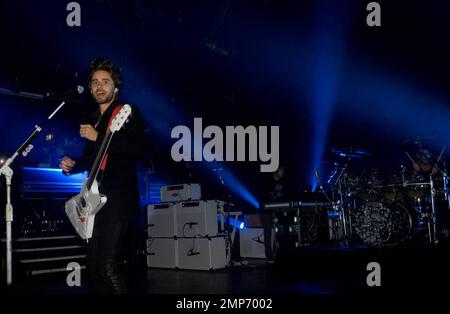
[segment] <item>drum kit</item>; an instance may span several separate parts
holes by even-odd
[[[353,243],[361,243],[370,247],[389,247],[409,243],[432,245],[437,244],[448,231],[447,221],[450,208],[449,203],[448,176],[442,158],[445,146],[437,158],[430,150],[425,150],[420,142],[418,148],[404,151],[412,163],[411,167],[401,166],[399,170],[391,174],[384,174],[377,170],[363,170],[355,171],[352,167],[352,163],[356,160],[363,160],[372,155],[365,150],[358,148],[352,148],[332,149],[332,154],[341,160],[333,163],[334,167],[329,176],[327,183],[331,192],[334,215],[343,229],[342,236],[338,241],[344,241],[349,245]]]

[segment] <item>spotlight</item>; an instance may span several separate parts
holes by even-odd
[[[54,134],[47,134],[45,137],[45,141],[50,142],[52,142],[54,139]]]
[[[244,222],[241,222],[239,225],[239,229],[244,229],[245,226]]]

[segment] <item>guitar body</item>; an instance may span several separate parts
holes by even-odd
[[[70,221],[82,239],[88,239],[92,237],[93,230],[94,226],[95,216],[106,203],[107,201],[107,197],[99,193],[98,188],[98,184],[96,180],[93,183],[90,190],[87,187],[87,180],[85,180],[81,192],[65,203],[65,211]]]

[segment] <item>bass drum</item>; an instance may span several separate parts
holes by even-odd
[[[413,215],[406,207],[399,203],[394,203],[378,201],[370,201],[364,203],[352,213],[352,226],[355,234],[363,243],[371,247],[384,247],[398,245],[411,237],[413,226]]]

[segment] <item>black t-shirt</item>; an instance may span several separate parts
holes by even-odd
[[[286,181],[284,177],[277,180],[276,180],[272,177],[271,177],[267,185],[267,192],[265,197],[268,202],[272,201],[285,200],[287,196],[286,185]]]

